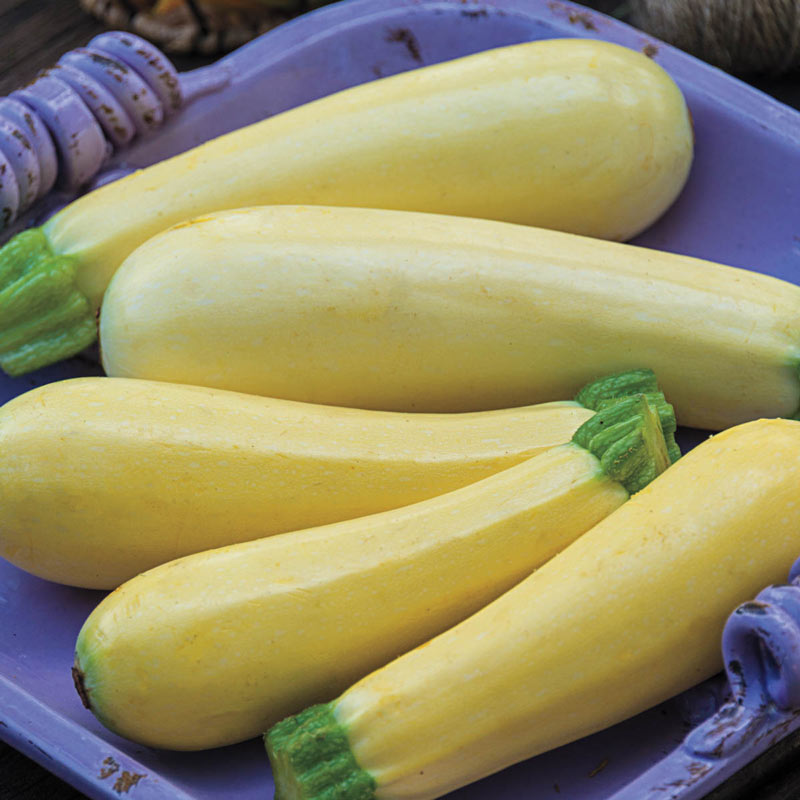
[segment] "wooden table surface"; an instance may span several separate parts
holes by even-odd
[[[32,79],[38,71],[52,64],[67,50],[84,45],[90,38],[106,29],[103,25],[81,11],[77,0],[0,0],[0,97]],[[778,745],[709,796],[706,800],[797,800],[800,796],[800,732]],[[84,800],[84,796],[0,741],[0,800]],[[800,75],[796,74],[779,80],[769,79],[754,81],[755,86],[800,109]],[[626,5],[619,0],[591,0],[583,4],[607,13],[622,9]],[[181,57],[172,59],[181,71],[208,63],[208,59]]]

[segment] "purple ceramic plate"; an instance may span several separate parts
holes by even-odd
[[[696,158],[688,186],[669,213],[636,241],[640,244],[741,266],[800,283],[800,115],[746,85],[619,22],[568,3],[539,0],[350,0],[316,11],[272,31],[208,68],[183,76],[184,94],[191,100],[154,135],[137,141],[105,163],[107,169],[147,165],[218,134],[348,86],[492,47],[536,39],[573,36],[606,39],[648,53],[672,74],[686,94],[696,130]],[[103,593],[61,587],[33,578],[0,560],[0,737],[94,798],[172,798],[262,800],[273,793],[269,767],[260,740],[201,754],[168,753],[140,747],[108,733],[81,705],[69,676],[77,630]],[[524,797],[607,800],[659,762],[684,739],[686,732],[718,711],[727,683],[720,677],[609,730],[518,765],[450,795],[458,799],[519,800]],[[95,361],[86,355],[19,379],[0,378],[0,403],[37,385],[66,377],[101,373]],[[698,438],[684,431],[684,446]]]

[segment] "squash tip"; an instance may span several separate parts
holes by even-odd
[[[72,667],[71,671],[74,685],[84,707],[88,710],[92,710],[91,703],[90,703],[88,691],[85,685],[85,677],[83,672],[79,667],[76,660],[76,664]]]

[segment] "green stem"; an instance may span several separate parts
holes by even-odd
[[[600,404],[609,400],[614,400],[633,395],[660,392],[656,375],[652,370],[644,368],[615,373],[608,375],[587,384],[579,390],[575,397],[575,401],[591,410],[599,410]]]
[[[76,259],[55,253],[41,229],[34,228],[18,234],[0,249],[0,367],[10,376],[18,376],[76,354],[92,343],[97,337],[95,316],[91,303],[76,285]]]
[[[638,394],[645,394],[649,403],[658,412],[671,463],[677,461],[682,455],[675,439],[677,424],[673,407],[667,401],[660,389],[654,371],[645,368],[617,373],[596,380],[584,386],[575,397],[575,401],[589,409],[597,411],[622,398]]]
[[[652,409],[658,414],[671,464],[675,463],[682,455],[675,439],[675,434],[677,430],[677,423],[674,409],[661,392],[649,392],[644,395]],[[618,402],[620,399],[609,399],[598,402],[597,411],[606,408]]]
[[[374,799],[376,783],[373,777],[358,765],[352,753],[345,731],[336,719],[333,710],[333,703],[310,706],[300,713],[277,724],[263,737],[271,764],[276,787],[275,800],[368,800]]]
[[[619,400],[601,409],[578,429],[574,435],[572,441],[588,450],[598,458],[605,473],[622,484],[629,493],[633,494],[643,488],[669,466],[670,460],[658,413],[648,402],[646,395],[641,394]]]

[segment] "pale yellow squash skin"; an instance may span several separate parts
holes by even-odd
[[[686,689],[722,669],[720,635],[727,615],[770,583],[783,582],[800,549],[800,421],[756,421],[719,434],[693,450],[623,506],[517,586],[466,621],[362,680],[335,701],[334,713],[347,732],[357,763],[376,778],[379,800],[430,800],[511,764],[619,722]]]
[[[504,592],[623,503],[629,493],[603,472],[597,459],[577,444],[566,444],[462,489],[394,511],[197,554],[156,568],[125,584],[101,603],[85,624],[78,641],[76,658],[93,711],[107,726],[126,737],[151,746],[187,750],[219,746],[256,736],[284,717],[316,701],[329,700],[367,673],[468,616]]]
[[[687,178],[693,151],[691,124],[682,94],[665,71],[643,54],[601,41],[569,39],[527,43],[493,50],[357,86],[236,131],[86,195],[47,221],[43,229],[56,252],[78,257],[78,286],[97,304],[114,271],[135,247],[170,225],[216,210],[263,204],[303,203],[404,209],[489,218],[550,227],[611,239],[627,239],[646,227],[672,203]]]
[[[0,555],[21,568],[52,581],[91,588],[112,588],[146,569],[189,553],[395,508],[464,486],[565,442],[594,413],[571,401],[488,413],[453,415],[396,414],[310,405],[196,387],[112,378],[84,378],[50,384],[19,396],[0,408]]]
[[[254,208],[220,214],[162,233],[134,252],[113,280],[103,305],[100,328],[104,364],[109,374],[207,385],[306,401],[367,408],[437,412],[502,408],[570,397],[586,382],[606,374],[644,366],[654,370],[682,425],[718,430],[758,417],[791,416],[800,408],[800,287],[773,278],[678,255],[508,223],[396,211],[295,206]]]

